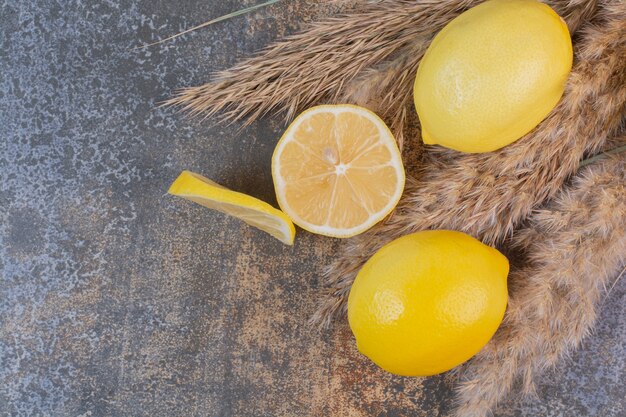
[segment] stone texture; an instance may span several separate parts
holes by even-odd
[[[33,1],[0,0],[0,416],[450,416],[452,395],[450,376],[421,380],[388,376],[358,354],[345,326],[321,334],[306,326],[320,292],[319,269],[332,257],[338,242],[300,231],[293,249],[241,223],[164,194],[181,169],[189,169],[275,204],[270,171],[270,155],[284,125],[271,118],[244,130],[188,120],[171,110],[157,106],[176,89],[208,81],[209,72],[225,67],[333,6],[326,1],[292,1],[191,34],[173,42],[138,51],[131,48],[255,2],[228,0],[171,0]],[[620,281],[607,297],[598,329],[565,365],[545,378],[536,401],[503,404],[498,416],[626,416],[625,316],[626,281]]]

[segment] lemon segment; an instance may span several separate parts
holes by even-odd
[[[349,237],[364,232],[389,214],[399,201],[404,187],[405,175],[400,153],[392,133],[381,119],[369,110],[351,105],[327,105],[312,108],[299,115],[288,128],[278,143],[272,158],[272,173],[278,201],[281,208],[297,225],[310,232],[333,237]]]
[[[293,245],[295,234],[295,228],[291,220],[283,212],[260,200],[245,194],[230,190],[198,174],[188,171],[183,171],[170,187],[168,193],[194,202],[206,207],[240,219],[249,224],[268,233],[288,245]]]
[[[452,231],[423,231],[400,238],[386,245],[367,261],[358,274],[351,288],[348,301],[348,319],[360,352],[386,371],[403,376],[427,376],[447,371],[471,358],[490,340],[502,321],[508,299],[507,291],[508,259],[498,251],[463,233]]]
[[[417,73],[414,88],[415,106],[421,123],[423,141],[427,144],[437,144],[460,151],[472,153],[489,152],[499,149],[519,139],[538,125],[558,103],[564,91],[573,60],[572,42],[567,25],[549,6],[534,0],[489,0],[463,13],[449,23],[436,35],[420,63]]]

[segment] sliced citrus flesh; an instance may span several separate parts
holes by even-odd
[[[262,201],[251,196],[228,189],[198,174],[188,171],[183,171],[170,187],[168,193],[192,201],[208,208],[216,210],[240,219],[249,224],[268,233],[287,245],[292,245],[295,237],[295,227],[287,215],[281,211]]]
[[[314,233],[334,237],[350,237],[366,231],[390,213],[398,203],[404,188],[405,174],[400,153],[393,135],[383,121],[374,113],[361,107],[350,105],[325,105],[309,109],[296,118],[286,131],[275,149],[272,160],[272,173],[278,202],[282,210],[300,227]]]

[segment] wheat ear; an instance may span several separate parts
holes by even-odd
[[[231,69],[220,72],[214,76],[214,81],[204,85],[185,89],[164,104],[178,106],[192,114],[207,117],[218,114],[223,121],[243,120],[249,123],[272,111],[284,111],[289,119],[303,109],[316,103],[337,101],[346,85],[356,78],[364,70],[384,61],[413,42],[416,38],[425,33],[431,34],[438,30],[455,14],[478,2],[477,0],[420,1],[406,0],[393,0],[363,5],[355,11],[313,23],[308,29],[272,45],[255,57],[245,60]]]
[[[610,278],[616,277],[622,269],[626,258],[626,160],[623,155],[615,155],[610,158],[581,169],[570,185],[564,188],[549,205],[533,213],[528,222],[513,238],[513,247],[523,251],[526,262],[522,268],[513,270],[510,277],[510,300],[504,322],[493,339],[462,371],[462,380],[458,387],[458,402],[457,417],[485,417],[509,393],[516,382],[522,382],[523,393],[532,393],[535,377],[580,344],[581,340],[590,332],[595,321],[601,296],[605,291]],[[620,137],[621,144],[626,143],[626,137]]]
[[[345,304],[350,287],[359,268],[379,248],[390,241],[407,233],[434,228],[464,231],[490,244],[501,242],[533,209],[553,196],[568,177],[576,171],[580,161],[585,155],[596,152],[617,129],[624,116],[626,100],[626,2],[614,1],[602,5],[602,9],[594,23],[589,24],[577,34],[580,38],[575,47],[575,64],[561,102],[549,116],[532,132],[517,142],[496,152],[483,154],[463,154],[437,147],[430,147],[416,175],[408,179],[404,195],[393,216],[363,235],[346,242],[338,260],[329,266],[326,275],[331,288],[329,294],[312,319],[316,323],[327,325],[338,312],[345,312]]]
[[[456,0],[434,1],[388,0],[376,3],[361,1],[355,11],[315,23],[301,33],[270,46],[255,57],[245,60],[233,68],[216,73],[213,81],[204,85],[183,89],[178,95],[164,103],[185,109],[192,115],[207,117],[218,114],[220,119],[226,121],[243,120],[248,124],[271,111],[283,111],[290,120],[298,111],[315,103],[345,101],[365,101],[383,114],[396,134],[401,135],[405,126],[409,108],[412,78],[423,53],[433,35],[460,12],[480,2],[479,0]],[[594,0],[557,0],[549,3],[566,18],[572,30],[593,8]],[[376,80],[388,81],[380,85]],[[355,85],[350,85],[353,80],[359,80]],[[382,62],[382,69],[376,66]]]

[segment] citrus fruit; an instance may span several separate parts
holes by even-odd
[[[463,233],[451,231],[423,231],[400,238],[386,245],[367,261],[358,274],[349,294],[348,305],[348,319],[360,352],[386,371],[403,376],[428,376],[449,370],[472,357],[489,341],[501,323],[507,303],[507,278],[509,267],[508,259],[498,251]]]
[[[400,198],[404,187],[405,175],[400,153],[392,133],[381,119],[369,110],[351,105],[326,105],[312,108],[299,115],[288,128],[278,143],[272,158],[272,172],[278,202],[281,208],[296,224],[313,233],[336,237],[350,237],[367,230],[391,212]]]
[[[435,37],[419,65],[414,87],[415,106],[421,123],[423,141],[427,144],[437,144],[460,151],[473,153],[494,151],[516,141],[537,126],[557,104],[563,93],[573,59],[571,38],[566,24],[550,7],[535,0],[490,0],[463,13],[448,24]]]
[[[183,171],[171,186],[168,192],[173,195],[181,197],[207,207],[238,218],[249,224],[266,232],[288,245],[292,245],[295,237],[295,227],[289,218],[281,211],[262,201],[248,195],[230,190],[198,174],[188,171]]]

